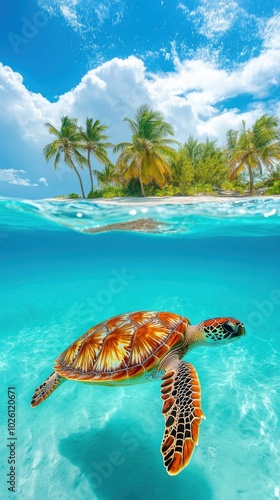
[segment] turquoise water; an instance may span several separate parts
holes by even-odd
[[[223,203],[203,203],[190,205],[132,206],[100,205],[88,202],[40,202],[0,199],[0,277],[0,321],[1,343],[0,374],[2,385],[0,411],[1,436],[0,453],[1,498],[87,500],[141,500],[152,499],[229,500],[274,499],[280,497],[279,432],[280,271],[279,260],[280,238],[280,199],[258,199]],[[202,387],[202,407],[206,417],[201,426],[199,444],[188,467],[179,476],[171,477],[165,472],[160,451],[164,420],[161,414],[160,381],[136,386],[112,388],[91,386],[69,382],[59,387],[45,403],[33,409],[29,405],[34,390],[51,373],[54,360],[70,343],[95,324],[119,313],[142,309],[170,311],[188,316],[193,324],[210,317],[228,315],[236,317],[245,323],[247,335],[238,342],[213,349],[205,347],[191,351],[187,359],[196,367]],[[15,387],[17,401],[16,436],[16,495],[8,491],[6,481],[8,470],[7,390],[9,386]],[[107,225],[130,223],[139,219],[142,233],[130,230],[128,226],[114,226],[114,230],[90,235],[88,231],[106,229]],[[117,291],[109,285],[113,277],[118,281]],[[143,219],[151,221],[148,230]]]

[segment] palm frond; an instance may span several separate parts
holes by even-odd
[[[132,143],[127,142],[123,142],[121,143],[120,143],[114,146],[113,151],[115,153],[116,153],[132,145]]]
[[[61,156],[61,152],[58,150],[55,157],[54,164],[54,169],[56,170],[60,161]]]

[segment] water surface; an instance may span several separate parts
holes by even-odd
[[[57,202],[0,199],[0,277],[0,323],[1,345],[0,374],[4,390],[1,397],[1,485],[3,498],[16,498],[6,489],[5,478],[8,471],[6,393],[7,386],[15,386],[17,397],[17,499],[114,500],[149,499],[258,500],[279,498],[279,378],[280,232],[279,227],[280,201],[276,199],[256,199],[234,202],[185,205],[129,206],[102,205],[91,202]],[[165,472],[159,450],[165,422],[161,414],[160,382],[122,388],[95,387],[69,382],[58,388],[46,402],[34,409],[29,406],[33,390],[51,373],[54,360],[62,350],[94,324],[117,314],[141,309],[170,311],[188,316],[193,324],[213,316],[230,315],[244,321],[247,332],[246,337],[235,343],[215,349],[201,348],[191,351],[187,359],[196,366],[202,388],[202,407],[206,417],[201,426],[199,444],[188,467],[179,476],[171,477]],[[113,277],[118,280],[118,292],[109,287]]]

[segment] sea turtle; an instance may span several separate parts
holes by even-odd
[[[63,382],[70,380],[91,384],[99,384],[112,386],[137,384],[162,378],[161,390],[163,403],[162,412],[165,418],[165,430],[161,447],[165,467],[170,475],[176,475],[188,464],[195,446],[198,444],[199,426],[204,415],[201,408],[200,399],[201,394],[199,380],[194,367],[188,362],[181,360],[190,349],[200,345],[213,346],[231,342],[246,334],[243,323],[231,317],[220,317],[207,320],[193,326],[187,318],[170,312],[162,312],[140,311],[116,316],[93,327],[67,348],[56,360],[53,373],[35,391],[31,403],[33,408],[42,402]]]

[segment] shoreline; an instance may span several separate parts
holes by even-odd
[[[280,199],[280,195],[260,196],[220,196],[203,195],[199,196],[186,196],[178,197],[174,196],[156,197],[130,197],[108,198],[82,199],[83,198],[46,198],[45,201],[62,201],[67,202],[83,201],[107,205],[122,205],[126,206],[133,205],[145,205],[149,206],[173,204],[174,205],[182,205],[198,203],[230,202],[234,201],[237,202],[257,199],[259,200],[276,199]]]

